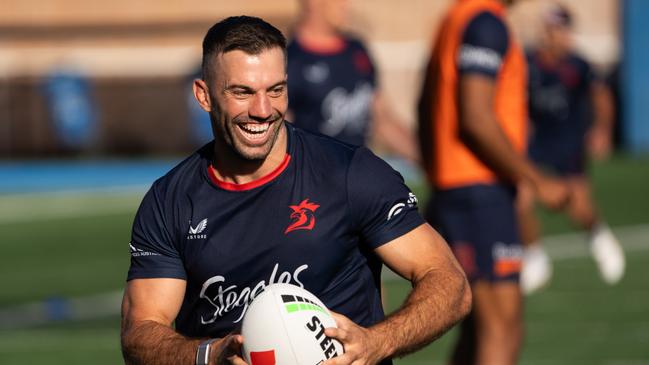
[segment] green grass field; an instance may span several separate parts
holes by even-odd
[[[81,301],[74,307],[85,320],[38,324],[39,305],[24,304],[65,297],[84,297],[117,292],[122,289],[128,266],[128,245],[131,222],[141,194],[80,194],[0,196],[0,244],[2,248],[0,269],[0,364],[117,364],[122,362],[119,350],[119,318],[115,295],[97,297],[94,301]],[[596,197],[605,215],[620,237],[627,251],[627,274],[619,285],[610,288],[601,282],[579,235],[560,235],[548,240],[549,252],[556,258],[554,281],[544,290],[526,299],[527,336],[521,364],[649,364],[649,203],[649,160],[621,156],[593,168]],[[444,364],[455,333],[451,332],[420,352],[396,361],[400,365]],[[397,308],[410,286],[401,279],[386,280],[389,310]],[[571,229],[565,218],[541,213],[548,232],[554,235],[567,232]],[[8,322],[23,324],[14,328],[1,327]]]

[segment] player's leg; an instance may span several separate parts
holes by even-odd
[[[474,311],[472,311],[462,322],[459,327],[459,333],[452,353],[451,354],[450,364],[455,365],[472,365],[476,363],[476,328]]]
[[[495,364],[499,365],[516,364],[519,355],[523,337],[522,296],[519,285],[516,281],[496,283],[482,280],[472,283],[472,290],[474,302],[472,314],[466,317],[460,326],[460,332],[450,361],[452,365]]]
[[[443,205],[446,209],[440,209],[438,215],[444,223],[443,234],[452,247],[454,253],[470,281],[474,295],[474,309],[471,315],[463,322],[451,360],[453,364],[513,364],[518,355],[522,339],[522,307],[521,292],[518,280],[521,264],[522,249],[520,243],[514,208],[514,197],[511,189],[500,186],[484,186],[476,188],[458,189],[463,194],[457,194]]]
[[[521,239],[524,248],[523,263],[520,279],[521,288],[525,294],[531,294],[547,285],[551,279],[553,270],[551,259],[542,245],[541,226],[535,211],[536,195],[531,184],[519,183],[516,205]],[[555,142],[534,134],[529,146],[528,157],[537,165],[556,170],[560,160],[557,156],[554,146]]]
[[[449,244],[454,254],[470,282],[473,282],[477,274],[475,262],[475,249],[468,241],[469,237],[465,227],[467,223],[467,212],[463,207],[465,203],[462,198],[458,199],[458,194],[451,192],[435,192],[427,205],[425,216],[427,220],[445,239]],[[459,325],[459,333],[450,360],[450,364],[457,365],[471,365],[475,363],[475,348],[476,350],[474,315],[472,311]]]
[[[504,187],[496,187],[490,197],[484,201],[485,205],[474,212],[479,220],[475,222],[478,228],[473,231],[472,239],[477,245],[476,263],[482,275],[480,279],[475,281],[472,286],[474,298],[476,333],[476,364],[484,365],[497,364],[515,364],[521,347],[523,335],[522,309],[523,305],[521,289],[519,281],[522,262],[522,248],[515,208],[515,197],[513,191]]]
[[[548,255],[542,246],[540,240],[540,223],[535,212],[535,195],[532,187],[525,183],[521,183],[518,188],[518,192],[516,202],[517,215],[522,243],[524,248],[523,265],[520,280],[522,290],[526,294],[530,294],[538,290],[544,286],[550,281],[552,274],[552,265]]]
[[[506,365],[516,363],[519,355],[523,336],[522,305],[522,297],[519,285],[516,281],[493,282],[483,281],[477,281],[472,287],[474,299],[474,306],[476,333],[476,359],[475,364],[485,365],[498,364]]]
[[[591,188],[588,179],[583,175],[572,175],[565,178],[565,180],[569,186],[570,196],[568,201],[567,212],[573,223],[583,230],[589,231],[594,228],[598,220],[598,216],[591,194]]]
[[[568,180],[571,192],[571,196],[568,208],[568,212],[573,222],[583,229],[589,231],[589,248],[604,281],[609,284],[615,284],[621,279],[624,273],[625,265],[625,260],[623,251],[616,237],[607,225],[599,217],[592,197],[591,188],[588,178],[584,175],[573,175]]]

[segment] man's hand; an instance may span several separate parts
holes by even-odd
[[[371,365],[376,364],[382,360],[381,349],[377,336],[373,336],[370,329],[359,326],[343,315],[332,312],[331,313],[337,324],[337,328],[332,327],[325,329],[325,335],[341,342],[344,348],[345,353],[324,362],[323,365],[345,365],[349,364],[360,365]]]
[[[548,176],[542,173],[534,180],[534,185],[537,198],[543,205],[550,209],[559,210],[566,206],[568,202],[570,192],[567,184],[556,178]]]
[[[243,336],[231,334],[215,342],[210,345],[210,365],[220,365],[224,364],[241,365],[248,365],[242,358],[242,354]]]

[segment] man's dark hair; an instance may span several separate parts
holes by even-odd
[[[204,80],[207,80],[210,74],[213,57],[221,53],[236,50],[240,50],[252,55],[256,55],[264,51],[278,46],[283,52],[286,59],[286,39],[282,33],[275,27],[260,18],[248,16],[233,16],[225,19],[213,25],[206,34],[203,41],[202,71]]]
[[[568,27],[572,27],[572,15],[568,8],[560,4],[555,4],[549,8],[545,15],[545,21],[550,25]]]

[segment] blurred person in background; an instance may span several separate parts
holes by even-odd
[[[325,335],[340,341],[346,351],[324,364],[392,364],[391,358],[413,352],[442,335],[470,311],[471,290],[461,269],[444,240],[418,214],[416,197],[409,191],[401,176],[367,148],[345,144],[329,137],[309,132],[284,121],[288,105],[286,38],[275,27],[256,17],[229,17],[210,28],[203,42],[203,77],[194,81],[194,93],[203,110],[210,114],[214,139],[155,182],[144,198],[134,220],[130,245],[131,261],[122,307],[122,351],[127,364],[245,364],[240,354],[244,338],[236,333],[250,303],[268,285],[279,282],[297,284],[316,294],[333,312],[338,328],[325,328]],[[386,317],[381,306],[379,288],[381,268],[385,264],[412,284],[412,289],[401,308]]]
[[[542,172],[525,157],[527,115],[526,68],[524,53],[506,24],[506,2],[494,0],[460,0],[455,3],[443,20],[432,51],[419,104],[419,120],[422,159],[433,194],[427,209],[427,219],[445,237],[468,277],[473,291],[473,311],[463,322],[451,360],[451,364],[488,364],[509,365],[517,362],[523,336],[523,302],[519,279],[523,251],[515,211],[516,185],[523,181],[531,186],[538,199],[548,207],[557,208],[564,204],[567,194],[566,185]]]
[[[377,141],[392,152],[410,161],[418,161],[418,153],[413,135],[394,114],[379,90],[376,68],[365,46],[362,41],[341,31],[347,20],[348,8],[348,0],[300,0],[299,17],[294,27],[291,41],[288,46],[288,85],[292,92],[289,102],[289,119],[301,127],[310,131],[324,134],[354,145],[366,145],[373,141]]]
[[[529,115],[531,122],[531,130],[528,155],[534,162],[560,176],[569,187],[569,203],[562,209],[578,227],[589,232],[588,239],[589,248],[604,281],[609,284],[616,284],[623,276],[625,264],[624,254],[616,238],[598,213],[593,199],[591,186],[586,169],[588,155],[596,159],[603,159],[610,153],[612,142],[613,107],[611,94],[604,81],[598,78],[590,65],[573,51],[572,32],[572,16],[568,9],[555,3],[543,15],[543,35],[537,48],[528,52],[528,69]],[[519,187],[518,210],[522,239],[525,246],[524,263],[521,275],[521,284],[525,293],[532,293],[547,284],[551,278],[552,268],[550,259],[540,243],[540,227],[534,208],[534,195],[531,187],[523,182]]]

